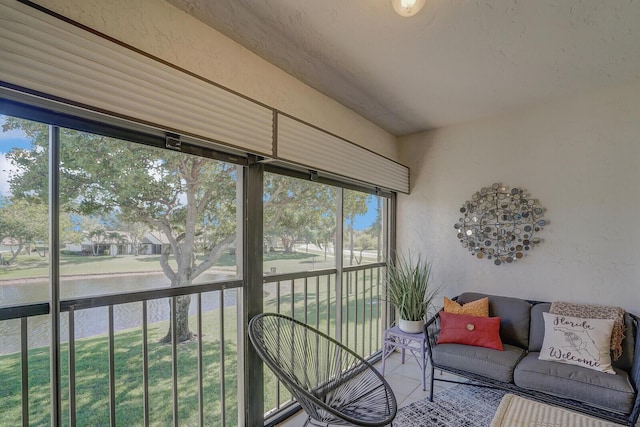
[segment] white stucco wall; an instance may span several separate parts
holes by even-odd
[[[162,0],[36,0],[35,2],[53,11],[150,54],[208,79],[237,92],[331,132],[391,159],[397,160],[397,144],[394,136],[335,101],[306,85],[214,30]]]
[[[598,91],[581,97],[503,116],[400,138],[400,160],[411,167],[412,191],[409,196],[399,195],[398,241],[400,250],[423,253],[432,261],[435,282],[443,285],[447,296],[470,290],[549,301],[557,300],[618,305],[640,314],[640,117],[640,83],[630,85]],[[550,222],[540,234],[545,241],[517,262],[495,266],[492,261],[475,259],[459,242],[453,226],[460,216],[459,209],[479,189],[498,181],[510,187],[523,187],[546,208],[546,217]]]

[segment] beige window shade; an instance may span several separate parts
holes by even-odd
[[[273,151],[273,111],[252,101],[96,35],[15,1],[0,0],[0,80],[15,85],[71,101],[94,109],[166,129],[214,141],[253,153],[271,156]]]
[[[277,135],[277,159],[298,164],[315,170],[322,171],[356,180],[390,190],[405,193],[409,193],[409,169],[404,166],[354,144],[286,116],[278,114]]]
[[[13,0],[0,0],[0,81],[101,112],[208,141],[216,148],[222,145],[315,170],[388,190],[409,193],[409,173],[408,168],[359,146],[279,113],[277,139],[274,150],[274,110],[178,69],[50,15]]]

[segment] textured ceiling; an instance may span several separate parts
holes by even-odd
[[[347,106],[395,135],[402,135],[477,119],[590,91],[603,86],[618,85],[640,80],[640,0],[428,0],[420,13],[410,18],[402,18],[393,11],[390,0],[167,0],[172,4],[197,18],[304,82]]]

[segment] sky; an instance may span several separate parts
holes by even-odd
[[[22,131],[18,130],[12,130],[7,132],[3,132],[1,127],[4,123],[6,117],[0,114],[0,195],[7,196],[9,193],[8,176],[11,166],[6,157],[6,153],[15,147],[24,148],[28,147],[30,144],[28,139]]]
[[[377,201],[375,195],[368,198],[367,202],[368,212],[364,215],[357,215],[354,219],[354,230],[363,230],[371,226],[375,222],[377,215],[376,208],[377,210]]]

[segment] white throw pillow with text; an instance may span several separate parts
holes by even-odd
[[[539,358],[541,360],[553,361],[581,366],[587,368],[609,373],[616,374],[611,365],[610,342],[614,321],[610,319],[587,319],[556,314],[545,313],[544,315],[545,330],[543,344]]]

